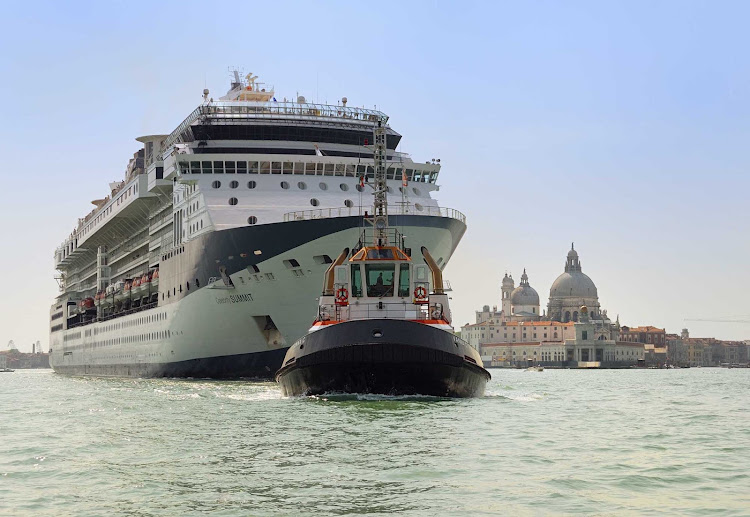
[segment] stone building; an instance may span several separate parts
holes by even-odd
[[[619,340],[620,324],[609,320],[606,310],[601,309],[595,284],[582,270],[578,254],[572,246],[568,253],[564,271],[551,286],[547,312],[540,314],[539,294],[531,287],[525,268],[521,277],[521,284],[516,288],[512,277],[506,273],[501,283],[501,311],[486,305],[476,313],[476,323],[464,325],[461,330],[462,337],[478,350],[488,365],[507,366],[530,363],[546,365],[595,367],[604,366],[627,366],[644,360],[644,344]]]
[[[651,326],[628,327],[623,325],[620,330],[619,338],[621,341],[636,342],[655,345],[657,347],[664,347],[666,344],[666,334],[665,329],[661,329]]]

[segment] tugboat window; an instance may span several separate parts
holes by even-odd
[[[392,264],[365,264],[368,296],[377,297],[393,296],[394,281],[395,273],[395,266]]]
[[[410,272],[408,264],[400,264],[398,296],[403,297],[409,296],[410,292]]]
[[[352,291],[352,297],[359,297],[363,296],[362,287],[362,283],[360,265],[358,264],[351,265]]]

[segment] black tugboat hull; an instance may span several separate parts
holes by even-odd
[[[417,322],[399,320],[378,319],[374,320],[356,320],[334,324],[308,334],[295,343],[288,351],[282,368],[275,375],[285,395],[292,396],[334,393],[361,393],[395,395],[423,395],[443,397],[477,397],[482,395],[490,375],[482,366],[479,354],[465,342],[450,332]]]

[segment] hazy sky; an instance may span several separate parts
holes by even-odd
[[[749,2],[316,2],[311,4],[276,2],[46,2],[3,2],[0,12],[1,173],[0,208],[5,229],[0,264],[6,276],[0,321],[0,349],[11,339],[24,351],[37,339],[48,345],[49,307],[58,289],[53,278],[53,251],[90,207],[90,200],[106,195],[108,182],[120,179],[141,134],[170,133],[199,102],[204,85],[218,96],[228,88],[227,66],[240,66],[276,86],[277,98],[302,94],[325,103],[347,96],[351,105],[374,105],[390,114],[392,127],[404,135],[401,148],[419,161],[441,158],[439,203],[465,212],[469,229],[445,273],[453,286],[455,326],[474,320],[474,309],[499,303],[499,282],[506,270],[518,281],[524,266],[545,306],[552,281],[561,273],[570,241],[575,241],[585,271],[597,285],[602,306],[627,325],[652,324],[676,333],[686,325],[694,336],[750,339],[750,324],[684,321],[689,318],[750,320],[749,223],[750,59]]]

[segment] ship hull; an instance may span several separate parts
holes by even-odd
[[[50,364],[59,373],[74,375],[144,377],[256,378],[273,379],[289,346],[306,333],[316,312],[323,274],[329,264],[316,262],[313,258],[325,255],[333,257],[359,239],[361,220],[358,216],[288,222],[221,230],[182,245],[184,251],[177,256],[163,260],[160,266],[159,303],[157,307],[52,333]],[[456,219],[427,216],[391,216],[391,224],[401,228],[413,247],[426,246],[447,262],[464,233],[466,226]],[[296,259],[301,267],[289,268],[289,259]],[[221,278],[220,269],[227,276],[228,283]],[[190,279],[189,289],[185,279]]]
[[[290,348],[276,377],[285,395],[292,396],[343,393],[398,395],[420,395],[461,398],[482,396],[490,375],[481,365],[481,360],[477,352],[450,332],[418,322],[388,319],[354,320],[330,325],[306,335]]]

